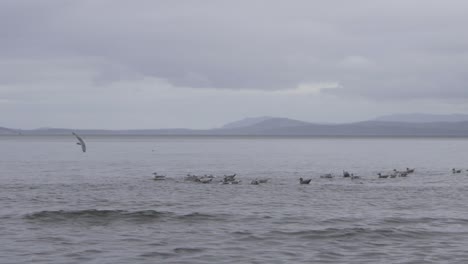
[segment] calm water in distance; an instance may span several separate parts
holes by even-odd
[[[73,136],[0,136],[0,263],[326,263],[468,263],[468,166],[468,139],[414,138],[299,138],[277,137],[129,137],[84,136],[89,152],[82,153]],[[184,181],[186,173],[202,175],[211,174],[218,176],[235,173],[242,182],[238,185],[200,184]],[[378,179],[376,173],[415,167],[417,171],[406,178]],[[341,176],[344,169],[362,177],[358,180],[350,180]],[[167,181],[152,181],[152,172],[168,175]],[[268,184],[249,185],[254,178],[269,178]],[[311,185],[299,185],[298,177],[312,178]],[[320,174],[335,173],[334,179],[321,179]],[[452,167],[464,169],[461,174],[451,174]]]

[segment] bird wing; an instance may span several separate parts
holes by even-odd
[[[83,139],[75,133],[73,131],[72,134],[76,137],[80,144],[83,152],[86,152],[86,145]]]

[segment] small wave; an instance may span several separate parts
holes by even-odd
[[[432,224],[436,223],[443,224],[468,224],[468,219],[460,218],[439,218],[427,217],[411,218],[393,217],[389,217],[391,218],[387,218],[383,219],[383,224]]]
[[[324,225],[328,225],[345,224],[354,223],[358,223],[363,220],[361,219],[363,218],[345,217],[340,217],[338,218],[331,218],[320,221],[320,224]]]
[[[288,232],[284,231],[275,231],[270,235],[279,236],[292,236],[301,239],[329,239],[348,238],[365,237],[371,239],[377,239],[381,238],[392,239],[407,239],[405,238],[421,239],[441,235],[441,232],[418,229],[410,230],[412,229],[386,228],[376,228],[378,229],[370,228],[355,227],[353,228],[329,228],[318,230],[309,230]]]
[[[175,248],[174,251],[175,253],[182,254],[190,254],[203,252],[205,250],[202,248]]]
[[[221,220],[226,220],[227,217],[225,217],[222,215],[207,214],[195,212],[196,213],[192,213],[184,215],[177,216],[178,219],[183,221],[192,222],[202,221],[209,220],[213,221],[214,220],[218,220],[223,221]]]
[[[172,257],[176,254],[175,253],[161,252],[148,252],[140,255],[141,257],[148,258],[163,258],[163,259]]]
[[[29,220],[45,221],[49,222],[72,221],[81,222],[92,221],[96,221],[96,224],[114,221],[150,221],[173,215],[172,213],[166,212],[160,212],[153,210],[144,210],[131,212],[123,210],[107,210],[89,209],[87,210],[73,210],[69,211],[65,210],[47,211],[42,211],[26,215],[25,218]]]
[[[197,212],[183,215],[177,215],[171,212],[163,212],[152,210],[129,211],[123,210],[107,210],[89,209],[87,210],[68,210],[42,211],[25,215],[24,218],[28,220],[42,222],[52,222],[52,223],[69,221],[70,222],[75,222],[99,224],[103,224],[120,221],[135,222],[150,222],[170,220],[172,221],[195,222],[210,220],[224,220],[220,216],[198,213]]]
[[[390,217],[382,220],[382,223],[385,224],[407,224],[430,223],[438,220],[439,219],[428,217],[410,218],[394,217]]]

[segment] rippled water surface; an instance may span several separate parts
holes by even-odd
[[[468,263],[468,158],[468,139],[412,139],[229,137],[86,137],[88,152],[82,154],[73,137],[13,137],[1,136],[0,144],[0,263]],[[241,183],[237,185],[225,185],[217,183],[203,184],[184,181],[186,173],[220,175],[236,173]],[[375,173],[415,167],[417,172],[406,177],[378,179]],[[341,177],[343,169],[362,177],[358,181]],[[169,177],[164,181],[152,181],[152,174],[156,171]],[[249,185],[254,178],[270,178],[267,184]],[[311,185],[299,185],[298,177],[312,178]],[[319,178],[323,173],[335,173],[334,179]],[[464,169],[461,174],[451,174],[453,167]]]

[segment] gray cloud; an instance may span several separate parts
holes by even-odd
[[[468,65],[468,38],[464,28],[468,21],[464,12],[468,7],[467,1],[437,1],[417,0],[409,2],[401,0],[393,1],[267,1],[123,1],[116,0],[88,1],[43,1],[7,0],[0,3],[0,34],[2,38],[0,53],[1,59],[32,59],[82,57],[105,61],[97,74],[100,81],[117,81],[126,75],[150,76],[165,79],[177,86],[226,88],[231,89],[289,89],[301,83],[339,82],[343,88],[330,92],[379,98],[434,97],[468,97],[468,91],[465,87]],[[118,69],[108,69],[109,64],[120,65]]]
[[[178,126],[209,127],[249,115],[276,115],[313,121],[354,121],[399,111],[448,113],[467,111],[468,89],[468,36],[466,32],[468,2],[460,0],[442,1],[438,0],[386,1],[371,0],[343,1],[290,1],[260,0],[242,1],[208,0],[204,1],[160,0],[125,1],[121,0],[2,0],[0,6],[0,112],[9,112],[0,125],[23,126],[47,125],[70,126],[78,119],[88,127],[169,127]],[[336,89],[318,89],[337,83]],[[244,107],[224,107],[232,103]],[[160,120],[156,126],[150,120]],[[167,112],[160,113],[162,106]]]

